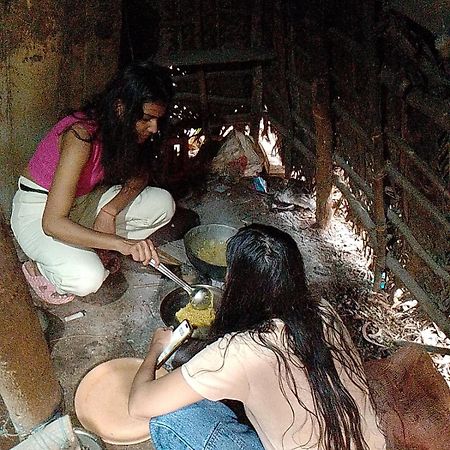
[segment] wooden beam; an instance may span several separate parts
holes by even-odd
[[[446,314],[439,309],[436,301],[428,296],[428,295],[412,277],[400,263],[399,261],[390,254],[388,254],[386,260],[387,266],[417,300],[433,322],[435,322],[445,335],[450,338],[450,321]]]
[[[245,70],[219,70],[209,71],[205,72],[206,79],[207,81],[216,80],[225,77],[229,78],[234,77],[238,78],[247,76],[249,77],[253,75],[253,70],[249,69]],[[183,75],[176,75],[171,78],[175,82],[182,82],[184,81],[189,82],[193,82],[197,81],[197,73],[190,73]]]
[[[388,210],[388,219],[395,225],[406,240],[415,254],[420,257],[435,274],[439,277],[443,279],[446,283],[450,283],[450,274],[443,269],[440,265],[436,263],[432,256],[423,248],[413,235],[411,231],[395,212],[391,210]]]
[[[314,153],[310,150],[297,138],[293,137],[293,142],[296,147],[304,156],[307,160],[309,164],[313,165],[316,161],[316,157]],[[286,128],[282,125],[275,119],[269,116],[269,121],[283,136],[287,138],[291,135]]]
[[[226,49],[198,50],[182,52],[156,58],[157,63],[164,66],[174,66],[178,67],[189,66],[215,65],[236,63],[266,62],[276,58],[274,51],[264,48],[254,48],[246,49],[228,48]]]
[[[419,204],[421,206],[430,213],[433,218],[443,226],[447,233],[450,233],[450,224],[444,216],[437,210],[436,206],[431,203],[424,195],[415,188],[409,180],[395,169],[390,161],[386,161],[386,170],[389,175],[394,182],[399,185],[411,195]]]
[[[450,200],[450,193],[437,177],[432,173],[432,170],[428,164],[427,164],[419,158],[413,148],[406,143],[402,138],[391,132],[388,132],[387,135],[390,140],[396,145],[403,148],[405,155],[412,161],[415,166],[419,168],[423,176],[425,176],[438,191],[448,200]]]
[[[415,346],[425,350],[426,351],[430,353],[433,353],[443,355],[450,355],[450,348],[443,347],[424,344],[412,341],[404,340],[393,340],[392,343],[399,346]]]
[[[209,103],[213,103],[234,106],[239,106],[243,105],[247,106],[251,103],[249,98],[239,98],[225,97],[214,95],[208,96],[208,97]],[[174,100],[177,101],[183,101],[194,102],[198,103],[201,102],[201,95],[197,93],[185,92],[180,92],[175,95]]]
[[[316,132],[316,168],[315,172],[316,188],[316,225],[321,229],[328,229],[332,218],[331,196],[333,187],[333,162],[332,158],[333,148],[333,129],[331,121],[329,83],[328,76],[323,77],[314,81],[312,92],[313,116]]]
[[[349,124],[352,130],[356,132],[359,137],[368,145],[371,145],[372,143],[368,133],[358,121],[344,108],[336,101],[333,101],[332,106],[334,112],[344,121]]]
[[[411,89],[410,81],[403,75],[393,72],[386,67],[384,67],[380,75],[381,82],[395,95],[403,98],[405,102],[431,119],[444,130],[450,131],[450,101],[433,97],[417,89]]]
[[[355,213],[360,220],[369,236],[371,245],[373,247],[375,247],[377,243],[375,231],[376,227],[368,212],[356,198],[342,180],[340,180],[339,176],[335,174],[334,178],[334,182],[335,186],[339,189],[344,196],[348,202],[351,208]]]

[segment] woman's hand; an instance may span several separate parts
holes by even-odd
[[[110,234],[116,234],[116,224],[115,219],[116,217],[105,210],[101,209],[100,210],[94,222],[93,229],[100,232]]]
[[[162,328],[157,328],[153,335],[149,348],[149,352],[153,352],[159,356],[163,350],[167,347],[170,341],[172,334],[172,328],[168,327]]]
[[[131,255],[134,261],[141,262],[147,266],[152,258],[159,265],[159,257],[153,244],[150,239],[140,240],[134,240],[122,238],[117,249],[120,253],[126,256]]]

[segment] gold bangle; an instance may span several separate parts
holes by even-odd
[[[101,211],[102,211],[114,218],[116,218],[116,215],[113,214],[107,211],[106,209],[102,208],[101,207]]]

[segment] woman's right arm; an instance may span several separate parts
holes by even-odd
[[[60,158],[49,193],[42,221],[43,230],[48,235],[69,244],[78,246],[117,251],[125,255],[131,255],[135,261],[143,261],[146,265],[151,258],[158,260],[157,254],[150,240],[142,240],[138,241],[126,239],[114,234],[103,233],[80,225],[70,220],[69,213],[74,201],[78,182],[82,171],[90,156],[91,144],[80,139],[77,134],[83,138],[89,138],[87,131],[80,127],[76,127],[76,132],[70,130],[63,135],[60,144]]]

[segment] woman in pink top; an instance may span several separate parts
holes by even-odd
[[[172,80],[167,70],[151,63],[141,63],[130,66],[119,72],[100,94],[96,95],[82,110],[64,118],[44,137],[19,180],[19,188],[14,198],[11,225],[19,244],[30,259],[22,266],[25,277],[42,300],[49,303],[58,304],[70,301],[75,295],[84,296],[97,290],[111,271],[104,267],[111,251],[130,256],[136,261],[148,264],[151,258],[158,262],[158,256],[148,235],[169,222],[174,213],[174,201],[167,191],[149,185],[149,165],[155,146],[154,137],[159,137],[159,126],[173,97]]]
[[[314,300],[307,287],[302,257],[294,240],[286,233],[267,225],[251,225],[240,230],[229,242],[227,248],[228,271],[224,293],[210,332],[210,344],[186,363],[158,380],[154,379],[155,361],[170,339],[170,329],[156,329],[148,354],[134,379],[129,400],[129,413],[140,418],[150,418],[150,431],[156,449],[208,449],[212,450],[261,449],[382,450],[386,443],[377,425],[360,359],[342,322],[327,302]],[[219,400],[236,400],[242,403],[251,426],[239,423],[234,413]]]

